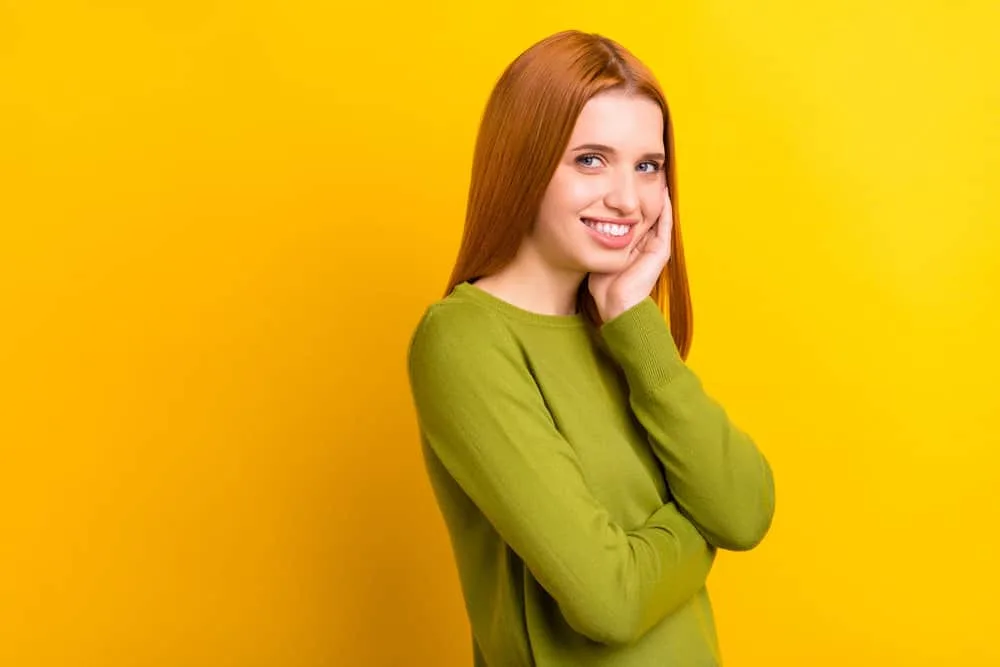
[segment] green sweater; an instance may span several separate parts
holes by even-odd
[[[706,580],[718,549],[748,550],[764,538],[775,510],[771,467],[749,437],[733,425],[679,356],[663,314],[649,298],[595,330],[582,316],[554,316],[527,312],[466,282],[445,298],[430,306],[416,328],[409,351],[409,375],[429,477],[450,536],[473,636],[475,664],[493,667],[632,667],[707,667],[721,664]]]

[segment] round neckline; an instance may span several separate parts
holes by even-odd
[[[549,326],[564,327],[584,327],[587,323],[586,319],[582,313],[567,315],[555,315],[526,310],[494,295],[468,281],[457,284],[452,293],[464,297],[481,304],[505,316],[525,323]]]

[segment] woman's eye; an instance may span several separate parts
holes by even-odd
[[[639,164],[641,169],[643,166],[647,167],[645,170],[646,173],[656,173],[659,169],[659,164],[655,162],[650,161]]]
[[[595,167],[600,166],[600,157],[596,155],[583,155],[577,158],[577,162],[581,164],[586,167]]]

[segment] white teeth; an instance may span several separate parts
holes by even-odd
[[[629,230],[629,226],[610,223],[596,222],[590,220],[584,219],[585,224],[602,234],[614,237],[620,237],[626,235]]]

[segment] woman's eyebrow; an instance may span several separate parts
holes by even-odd
[[[603,152],[611,154],[616,154],[617,152],[614,148],[603,144],[589,143],[581,144],[573,148],[572,151],[587,150],[591,150]],[[642,156],[643,159],[665,160],[665,154],[661,152],[651,152]]]

